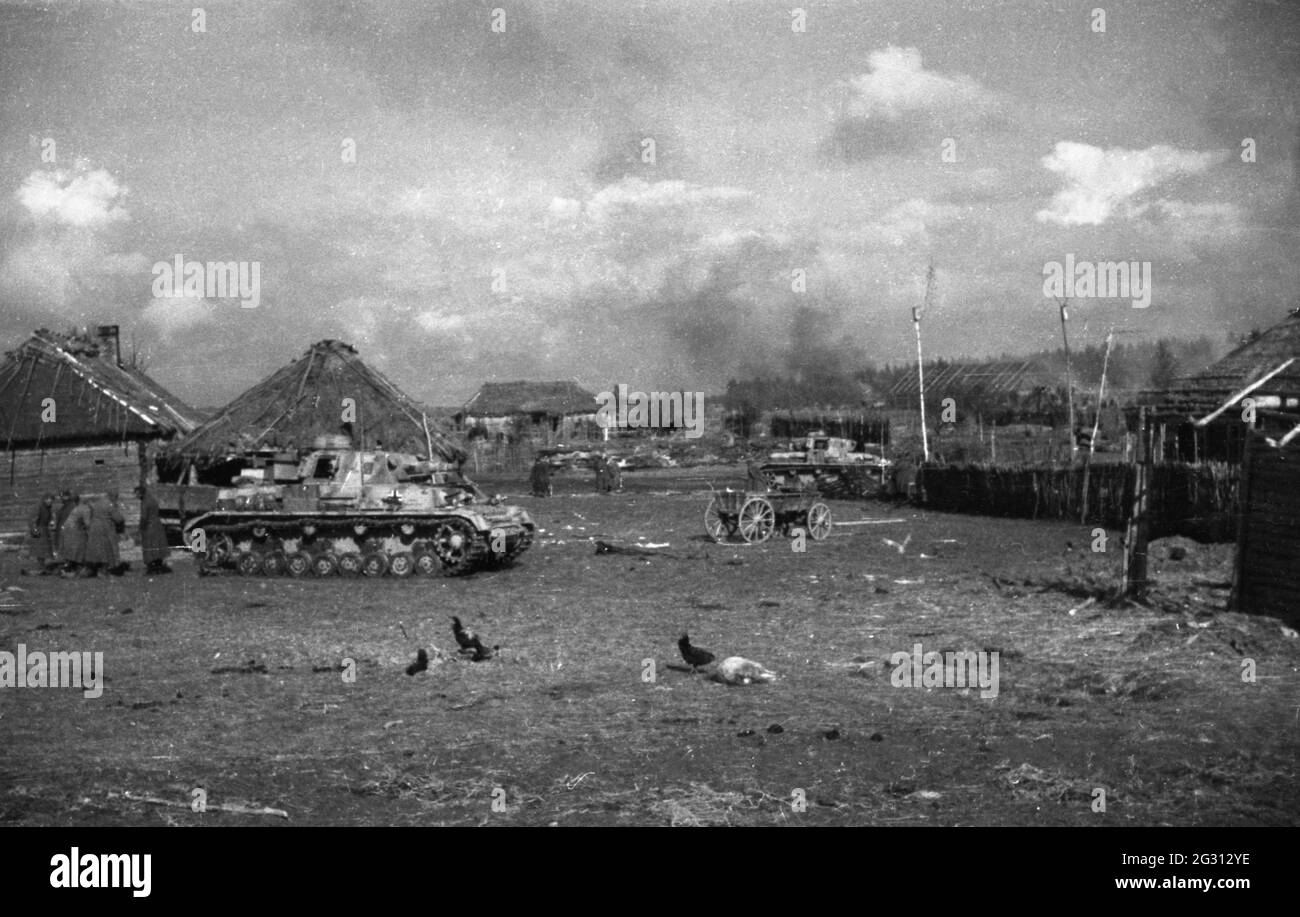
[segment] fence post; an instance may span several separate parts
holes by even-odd
[[[1243,447],[1242,459],[1237,498],[1237,532],[1231,589],[1227,606],[1227,610],[1241,610],[1242,596],[1245,587],[1244,578],[1244,558],[1246,543],[1247,516],[1250,498],[1252,446],[1252,438],[1248,429]]]
[[[1148,588],[1148,548],[1149,534],[1148,499],[1152,467],[1151,441],[1145,406],[1140,411],[1140,441],[1141,459],[1132,467],[1133,491],[1128,520],[1126,526],[1123,592],[1125,596],[1140,599]]]

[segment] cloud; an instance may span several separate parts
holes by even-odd
[[[122,203],[128,192],[110,173],[102,169],[91,170],[82,162],[74,170],[36,171],[29,175],[17,192],[20,203],[33,216],[59,225],[84,228],[92,228],[130,219],[130,214]]]
[[[1041,159],[1042,166],[1063,177],[1066,186],[1055,194],[1049,206],[1036,214],[1037,220],[1066,226],[1101,225],[1114,217],[1129,218],[1142,214],[1150,204],[1138,200],[1141,195],[1176,176],[1199,174],[1226,157],[1226,153],[1220,151],[1204,153],[1180,150],[1164,145],[1156,145],[1143,150],[1105,149],[1081,143],[1063,141],[1057,143],[1052,153]]]
[[[851,95],[845,111],[822,146],[823,153],[844,161],[858,161],[881,155],[904,153],[960,132],[968,134],[977,129],[1000,126],[1007,99],[1000,93],[987,89],[966,74],[943,74],[923,68],[921,52],[913,47],[900,48],[892,45],[868,55],[869,72],[848,81]]]
[[[704,186],[677,180],[663,181],[650,183],[638,178],[627,178],[598,190],[585,204],[582,210],[597,222],[623,217],[641,217],[647,215],[662,215],[691,208],[724,207],[744,202],[750,199],[750,193],[741,188]]]
[[[945,75],[923,69],[921,52],[915,47],[900,48],[892,45],[868,55],[869,72],[850,81],[855,94],[849,105],[849,114],[863,118],[882,117],[891,120],[897,120],[915,112],[934,112],[964,109],[990,110],[1000,105],[1000,96],[964,74]]]

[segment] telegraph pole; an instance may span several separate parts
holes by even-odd
[[[1060,308],[1060,316],[1063,338],[1067,383],[1067,395],[1068,417],[1071,463],[1076,462],[1078,449],[1075,431],[1075,418],[1072,391],[1072,377],[1070,351],[1068,341],[1067,325],[1068,317],[1067,310],[1068,298],[1058,300]]]
[[[934,264],[930,264],[927,271],[925,295],[922,308],[912,307],[912,315],[917,345],[918,363],[918,385],[920,404],[920,416],[924,461],[929,462],[928,437],[926,425],[925,396],[920,318],[920,312],[931,304],[935,279]]]

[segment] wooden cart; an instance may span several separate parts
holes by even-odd
[[[786,534],[793,528],[802,527],[815,540],[822,540],[829,536],[832,525],[830,508],[813,493],[752,492],[726,490],[715,494],[705,512],[705,529],[714,541],[723,541],[738,534],[746,543],[760,543],[766,541],[778,527]]]

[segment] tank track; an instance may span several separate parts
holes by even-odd
[[[339,514],[324,518],[259,518],[197,525],[203,530],[207,549],[198,559],[200,576],[232,568],[242,575],[310,577],[342,576],[462,576],[484,568],[509,566],[532,544],[533,530],[526,526],[507,536],[504,552],[493,552],[490,532],[479,532],[468,521],[460,517],[386,516],[379,520],[372,516]],[[349,540],[359,551],[338,551],[336,546]]]

